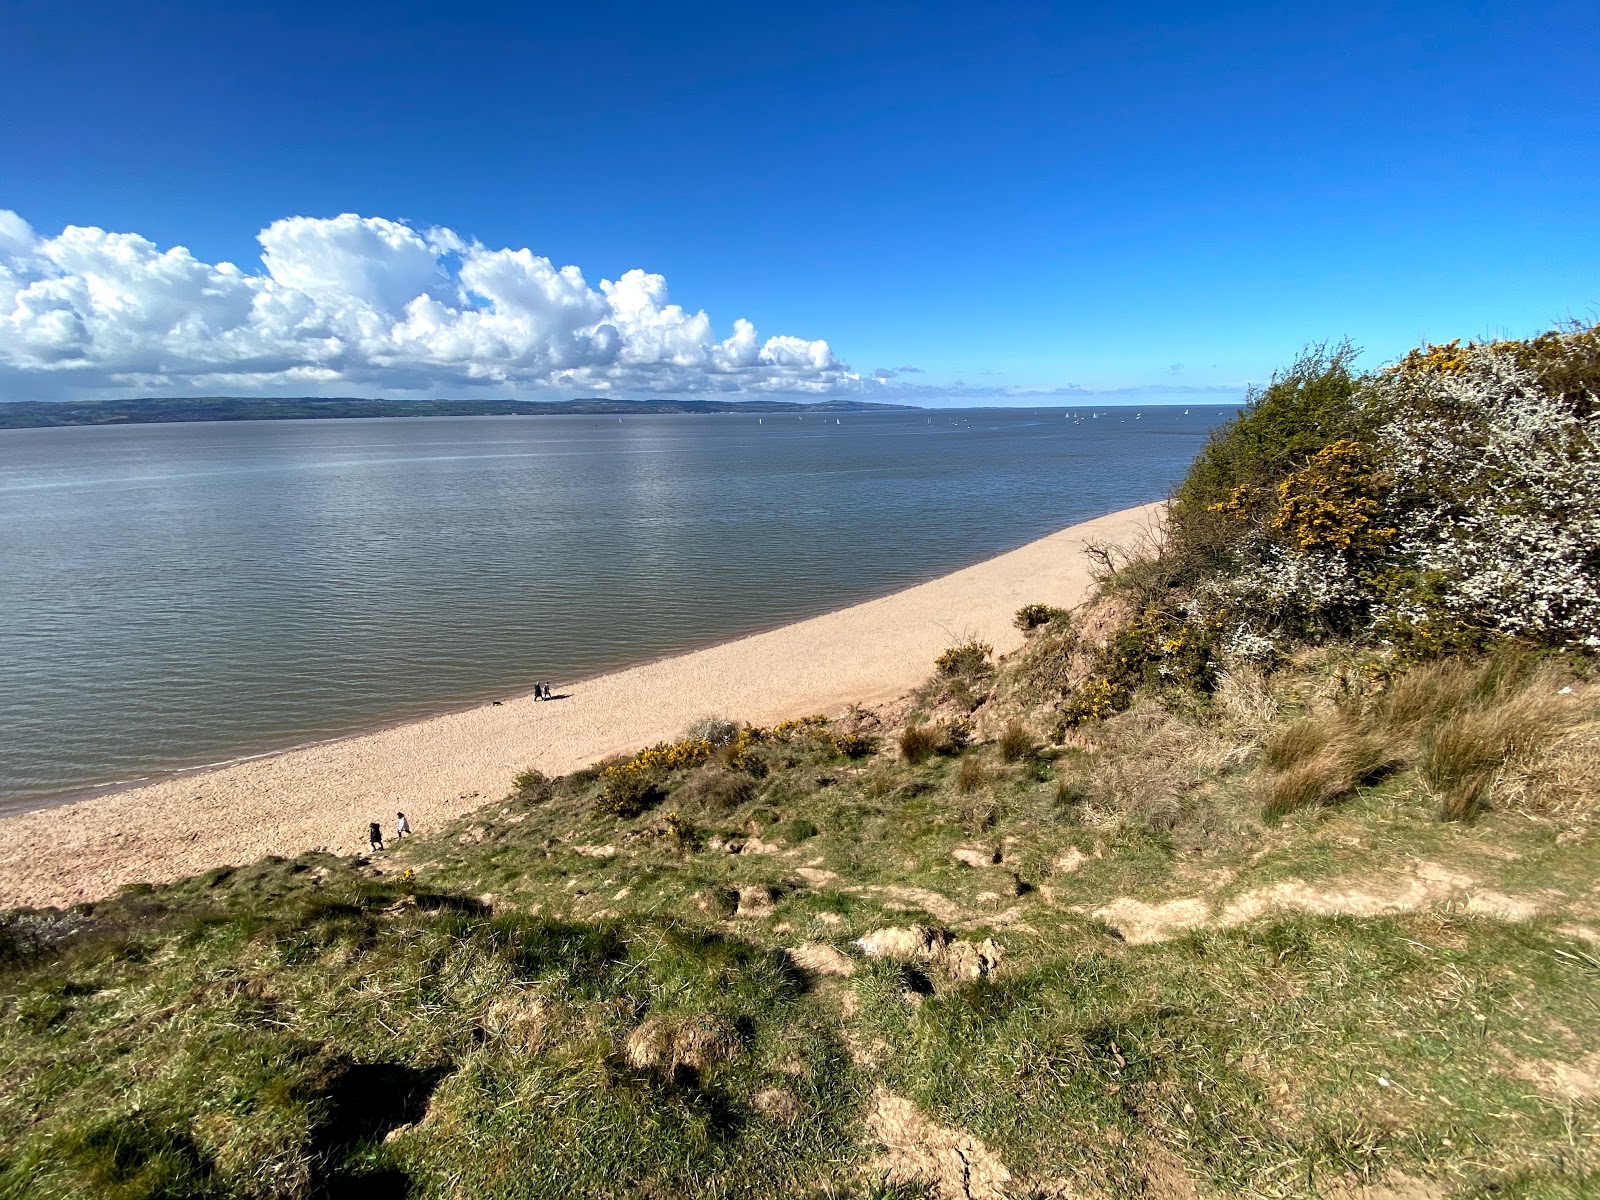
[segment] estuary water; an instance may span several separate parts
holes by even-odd
[[[0,812],[95,788],[360,731],[527,690],[536,678],[564,683],[847,606],[971,564],[1078,521],[1165,495],[1230,408],[928,411],[854,414],[376,419],[81,427],[0,432]]]

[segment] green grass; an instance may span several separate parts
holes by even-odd
[[[1592,921],[1596,842],[1584,810],[1539,805],[1552,784],[1497,774],[1475,824],[1442,823],[1425,776],[1410,768],[1351,785],[1337,807],[1312,806],[1263,822],[1260,795],[1278,773],[1326,752],[1352,718],[1327,709],[1320,668],[1279,680],[1288,727],[1156,696],[1079,734],[1085,744],[1008,756],[1001,742],[852,758],[827,729],[759,741],[737,769],[722,761],[661,775],[655,807],[625,817],[599,807],[606,783],[595,770],[553,781],[529,772],[505,800],[369,862],[314,855],[216,871],[59,914],[13,914],[0,924],[0,1196],[919,1196],[916,1186],[886,1184],[866,1119],[881,1088],[912,1100],[925,1118],[979,1138],[1015,1175],[1017,1196],[1067,1186],[1086,1196],[1161,1194],[1161,1163],[1211,1195],[1303,1196],[1405,1173],[1459,1196],[1576,1197],[1595,1187],[1600,1148],[1596,1103],[1541,1092],[1528,1064],[1581,1064],[1600,1036],[1595,949],[1565,929]],[[1273,884],[1384,887],[1423,860],[1541,904],[1541,916],[1519,923],[1463,915],[1455,902],[1378,920],[1288,913],[1131,946],[1093,914],[1119,896],[1154,904],[1202,896],[1215,906]],[[867,960],[851,943],[874,930],[917,923],[1005,951],[995,974],[959,983],[934,962]],[[797,970],[786,950],[824,941],[856,966],[850,979]],[[1359,736],[1398,727],[1415,747],[1441,722],[1375,705]],[[1464,708],[1435,699],[1431,711],[1491,711],[1517,688],[1496,683]],[[976,843],[1002,849],[1000,864],[963,867],[950,852]]]

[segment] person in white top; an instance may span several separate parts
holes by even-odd
[[[404,812],[397,812],[397,819],[396,834],[397,840],[413,833]]]

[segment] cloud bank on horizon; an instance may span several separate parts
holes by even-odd
[[[289,217],[260,231],[261,271],[199,261],[183,246],[164,250],[140,235],[71,225],[54,237],[40,236],[18,214],[0,208],[0,373],[56,393],[220,390],[257,392],[362,387],[393,391],[433,391],[450,388],[522,392],[554,389],[575,394],[700,393],[735,395],[859,394],[868,384],[836,358],[826,341],[779,335],[761,340],[753,323],[740,318],[727,338],[717,339],[708,315],[670,302],[665,278],[636,269],[592,288],[576,266],[558,267],[528,249],[493,249],[451,231],[350,214],[329,218]]]

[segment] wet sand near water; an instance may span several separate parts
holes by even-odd
[[[948,646],[976,637],[1004,653],[1022,642],[1011,618],[1023,604],[1039,602],[1069,607],[1083,600],[1092,586],[1086,542],[1133,543],[1153,529],[1162,505],[1152,503],[1084,522],[984,562],[882,598],[712,647],[553,689],[559,700],[538,703],[531,695],[173,778],[0,820],[0,906],[61,905],[97,899],[130,882],[165,882],[216,866],[244,864],[267,854],[292,856],[318,847],[345,854],[365,852],[367,824],[376,819],[391,836],[396,811],[403,811],[422,837],[445,822],[508,794],[514,776],[531,766],[553,776],[678,735],[700,716],[721,716],[756,724],[894,699],[930,676],[934,658]]]

